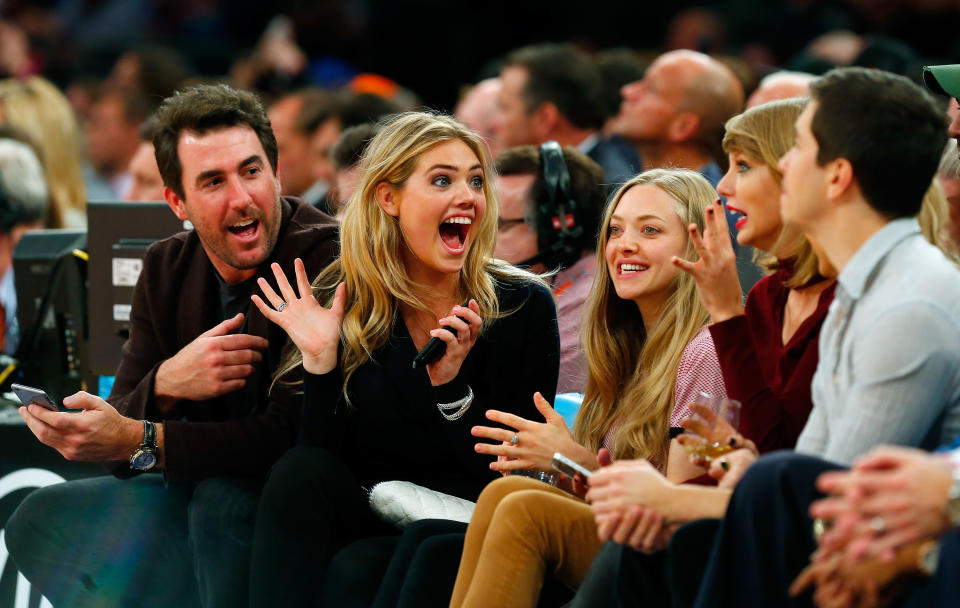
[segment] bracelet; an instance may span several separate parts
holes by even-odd
[[[470,407],[474,398],[474,394],[471,387],[468,384],[468,393],[466,397],[450,403],[437,403],[437,406],[442,416],[449,421],[455,421],[462,417]]]

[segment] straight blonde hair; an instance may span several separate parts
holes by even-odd
[[[598,450],[605,435],[614,427],[614,458],[647,458],[661,468],[665,466],[669,442],[669,420],[674,404],[677,371],[684,350],[710,318],[700,301],[691,275],[680,271],[674,280],[672,292],[649,335],[645,332],[643,320],[634,302],[620,299],[614,290],[607,264],[597,263],[592,289],[583,312],[583,337],[589,374],[584,400],[575,420],[574,433],[577,441],[593,451]],[[716,199],[716,192],[698,172],[682,169],[655,169],[640,174],[622,186],[605,210],[598,241],[597,258],[604,261],[611,218],[624,194],[635,186],[648,185],[657,186],[676,201],[675,209],[684,227],[692,223],[703,231],[705,209]],[[689,237],[683,257],[696,261],[697,256]]]
[[[404,238],[397,218],[384,212],[376,197],[376,187],[383,182],[401,190],[416,168],[422,155],[440,143],[459,140],[471,149],[481,164],[486,210],[474,232],[474,239],[460,271],[456,298],[459,303],[469,297],[476,300],[485,323],[510,313],[500,310],[495,288],[498,282],[542,281],[536,276],[492,257],[497,231],[497,202],[491,183],[492,172],[485,145],[477,135],[451,117],[423,112],[406,112],[389,119],[370,143],[360,162],[361,181],[349,202],[341,226],[341,256],[322,271],[312,284],[318,301],[329,303],[339,282],[346,284],[346,305],[341,331],[339,366],[343,376],[343,394],[347,396],[347,385],[354,372],[388,341],[395,316],[401,303],[432,314],[426,298],[428,288],[411,280],[403,261]],[[282,379],[302,365],[302,357],[296,348],[289,347],[274,376],[274,384],[296,388],[301,381]]]

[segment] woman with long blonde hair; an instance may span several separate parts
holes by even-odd
[[[82,170],[82,152],[81,135],[76,117],[66,97],[50,81],[38,76],[33,76],[23,79],[7,79],[0,81],[0,121],[15,127],[27,134],[40,149],[50,200],[46,225],[51,228],[84,228],[86,224],[86,196]]]
[[[610,456],[648,460],[671,479],[681,483],[701,473],[670,441],[670,430],[686,416],[687,406],[700,391],[724,397],[724,388],[713,346],[705,326],[709,318],[699,301],[692,279],[670,263],[674,257],[695,258],[686,225],[704,226],[706,210],[717,194],[702,176],[689,170],[650,170],[625,183],[605,212],[598,247],[598,264],[592,292],[584,312],[584,337],[589,368],[588,389],[571,434],[543,398],[537,404],[547,422],[539,423],[492,411],[487,418],[513,426],[516,431],[488,428],[474,429],[474,434],[504,443],[478,445],[477,450],[502,457],[493,466],[499,470],[546,469],[554,452],[559,452],[594,471]],[[579,585],[600,545],[591,508],[577,496],[528,478],[513,476],[495,481],[483,491],[469,526],[451,606],[535,606],[548,567],[571,588]]]
[[[294,288],[276,267],[277,291],[264,280],[260,284],[266,299],[253,298],[266,317],[286,330],[293,345],[278,371],[274,391],[283,394],[303,391],[303,412],[299,443],[274,466],[264,487],[254,536],[252,605],[311,605],[331,556],[356,539],[397,532],[378,522],[368,504],[365,489],[386,480],[403,480],[473,501],[493,475],[484,457],[473,452],[469,430],[493,404],[530,417],[534,392],[553,392],[557,383],[559,350],[555,308],[549,291],[539,278],[492,258],[497,222],[496,202],[489,184],[491,173],[482,140],[451,118],[425,113],[404,113],[390,120],[370,143],[361,163],[362,179],[342,219],[342,257],[322,272],[312,287],[298,261]],[[435,337],[445,348],[435,360],[416,366],[415,355]]]

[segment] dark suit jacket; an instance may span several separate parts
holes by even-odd
[[[155,375],[160,364],[221,321],[219,281],[195,231],[179,233],[149,247],[132,302],[130,339],[123,346],[123,356],[109,400],[126,417],[164,422],[165,462],[168,480],[195,479],[219,475],[262,475],[296,438],[300,401],[267,400],[270,378],[287,338],[284,330],[266,320],[251,301],[246,312],[244,333],[265,337],[270,346],[247,380],[242,402],[244,411],[232,411],[224,397],[197,402],[183,401],[164,416],[157,411],[154,393]],[[281,228],[273,254],[255,272],[275,284],[270,264],[278,261],[293,284],[293,259],[301,257],[311,278],[339,255],[338,228],[336,222],[310,205],[296,199],[282,199]],[[118,476],[131,475],[127,462],[120,462],[111,467]]]
[[[641,161],[634,148],[627,142],[621,138],[615,136],[608,139],[600,139],[586,154],[604,170],[607,189],[610,193],[615,192],[624,183],[639,173],[641,169]]]

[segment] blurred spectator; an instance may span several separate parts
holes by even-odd
[[[746,104],[747,109],[775,100],[807,96],[809,92],[809,85],[816,77],[811,74],[783,70],[772,73],[763,78],[756,89],[749,97]]]
[[[949,219],[947,226],[949,237],[954,244],[960,245],[960,174],[960,160],[956,140],[950,138],[945,149],[937,173],[938,180],[949,206]]]
[[[128,166],[128,172],[131,177],[130,187],[124,195],[124,200],[131,201],[164,201],[164,187],[155,155],[153,140],[155,133],[155,124],[152,118],[149,118],[141,124],[139,132],[139,144]]]
[[[337,142],[333,146],[330,154],[334,171],[334,176],[329,195],[326,200],[331,204],[334,217],[340,218],[354,193],[361,177],[360,163],[370,141],[380,131],[380,126],[375,123],[365,123],[350,127],[344,130]]]
[[[643,162],[644,168],[677,167],[700,170],[714,186],[723,175],[716,161],[723,156],[720,147],[725,121],[739,112],[743,104],[743,87],[730,69],[715,59],[694,51],[680,50],[663,54],[651,64],[642,80],[624,86],[622,90],[623,100],[613,130],[635,146]]]
[[[602,102],[602,80],[598,67],[591,58],[571,45],[545,44],[521,48],[512,52],[506,59],[500,74],[501,88],[492,128],[498,146],[505,148],[521,145],[536,145],[552,140],[563,146],[575,146],[604,168],[605,183],[613,186],[621,184],[639,171],[639,160],[623,141],[607,140],[600,131],[606,118]]]
[[[116,61],[105,84],[109,87],[139,91],[155,103],[170,95],[183,86],[186,81],[195,75],[187,59],[180,53],[172,48],[156,45],[150,45],[127,51]]]
[[[528,266],[531,271],[541,273],[551,270],[559,271],[549,280],[556,301],[561,353],[560,371],[557,392],[585,392],[587,376],[586,361],[581,343],[580,324],[581,310],[592,285],[596,261],[596,241],[599,224],[606,198],[606,191],[602,184],[603,173],[601,167],[581,152],[570,146],[563,148],[563,156],[570,179],[569,194],[577,204],[577,222],[583,229],[582,235],[576,239],[573,253],[560,253],[554,248],[561,243],[557,232],[546,228],[550,222],[537,209],[551,197],[543,173],[541,153],[536,146],[521,146],[506,150],[497,158],[496,167],[499,175],[496,184],[500,214],[495,256],[517,265]]]
[[[98,177],[105,182],[116,198],[120,198],[131,188],[131,177],[128,171],[128,167],[140,144],[139,132],[141,124],[148,118],[155,108],[145,95],[136,90],[107,89],[101,93],[92,108],[90,117],[85,127],[88,147],[88,157]]]
[[[76,119],[67,100],[53,84],[40,77],[30,77],[26,79],[7,79],[0,82],[0,123],[5,123],[17,128],[27,134],[40,151],[45,172],[50,201],[46,224],[51,228],[84,228],[86,224],[86,191],[82,173],[80,134]]]
[[[454,117],[483,138],[487,144],[491,158],[495,158],[502,151],[494,135],[493,126],[494,115],[497,111],[497,100],[501,87],[500,78],[488,78],[466,89],[462,95],[454,110]]]
[[[606,117],[603,132],[609,135],[611,131],[611,124],[615,121],[619,111],[622,98],[621,90],[625,85],[642,79],[649,63],[633,50],[626,48],[617,48],[599,52],[594,57],[602,78],[602,90],[601,99]]]
[[[331,150],[343,131],[353,126],[380,121],[387,116],[406,110],[396,102],[371,93],[354,93],[344,92],[335,102],[331,112],[321,121],[315,130],[311,145],[321,167],[320,174],[332,176]],[[323,198],[316,206],[330,215],[336,215],[336,203],[327,200],[326,193]]]
[[[9,127],[0,126],[0,325],[0,350],[7,354],[13,354],[18,346],[19,334],[16,317],[17,303],[12,262],[13,251],[22,234],[29,230],[43,228],[48,206],[47,186],[42,167],[33,148],[22,134]]]
[[[829,62],[835,65],[851,65],[866,46],[863,36],[847,30],[838,30],[823,34],[810,42],[806,50],[809,55]]]
[[[313,145],[314,138],[324,136],[321,127],[334,113],[334,103],[331,95],[321,90],[312,88],[298,91],[280,98],[270,108],[268,113],[278,144],[278,171],[283,194],[300,197],[312,205],[317,205],[325,195],[333,176],[333,171],[327,155],[318,147]]]

